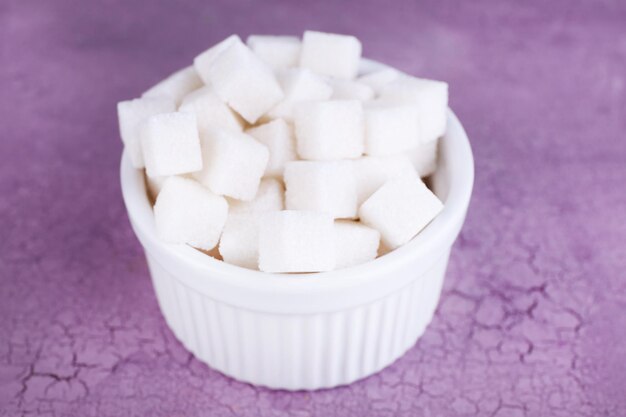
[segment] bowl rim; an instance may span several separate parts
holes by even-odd
[[[132,167],[128,152],[124,150],[121,157],[120,176],[123,198],[132,226],[144,247],[148,244],[152,247],[166,252],[217,284],[257,290],[261,292],[309,293],[324,292],[334,289],[345,289],[381,279],[388,273],[418,259],[431,263],[443,247],[450,247],[456,238],[464,219],[472,192],[474,177],[474,161],[468,137],[460,122],[451,109],[448,109],[446,134],[440,139],[439,160],[444,155],[449,185],[442,212],[416,236],[406,244],[385,255],[365,263],[333,271],[297,274],[270,273],[244,268],[215,259],[185,244],[172,244],[161,241],[157,236],[151,204],[147,194],[143,170]],[[387,67],[374,61],[363,59],[362,66],[368,72]],[[203,283],[198,283],[196,290],[201,290]],[[443,169],[441,162],[438,169]]]

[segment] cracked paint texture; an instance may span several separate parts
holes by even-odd
[[[415,1],[382,2],[192,1],[171,2],[110,0],[101,2],[4,0],[0,5],[0,272],[0,416],[447,416],[626,416],[626,204],[626,4],[618,1],[485,2]],[[118,166],[121,149],[115,111],[116,101],[134,97],[166,74],[191,62],[194,55],[231,33],[299,33],[306,28],[351,33],[363,40],[365,55],[417,75],[448,80],[452,105],[468,131],[477,161],[475,191],[465,227],[454,247],[440,304],[433,322],[414,348],[384,372],[347,387],[310,393],[276,392],[233,381],[195,360],[174,338],[159,313],[142,251],[130,228],[120,194]]]

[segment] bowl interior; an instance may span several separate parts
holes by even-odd
[[[206,255],[189,246],[164,243],[157,237],[151,203],[148,197],[142,170],[133,169],[128,156],[124,151],[121,167],[121,178],[123,195],[134,230],[148,252],[158,252],[172,256],[190,266],[198,273],[213,280],[223,280],[222,284],[267,290],[310,291],[321,288],[353,286],[361,282],[378,278],[387,271],[399,265],[414,261],[418,258],[426,260],[432,257],[432,249],[451,245],[462,224],[471,194],[474,174],[472,153],[467,136],[456,116],[449,109],[447,134],[440,139],[438,151],[438,168],[431,178],[433,190],[444,203],[444,209],[429,225],[407,244],[385,255],[367,263],[329,272],[298,274],[275,274],[251,270],[228,264]],[[362,66],[363,73],[386,67],[382,64],[363,59]]]

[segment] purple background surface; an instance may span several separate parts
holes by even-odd
[[[626,29],[625,2],[418,2],[311,1],[232,2],[88,1],[3,1],[0,5],[0,371],[0,415],[99,416],[444,416],[561,416],[626,416]],[[475,191],[467,223],[454,249],[439,310],[425,335],[408,354],[382,373],[347,387],[311,393],[273,392],[230,380],[192,358],[173,337],[159,313],[142,251],[130,228],[120,194],[118,167],[121,150],[114,103],[137,95],[171,71],[189,64],[194,55],[231,33],[300,33],[306,28],[352,33],[363,41],[365,54],[417,75],[443,79],[450,83],[451,103],[471,137],[476,159]]]

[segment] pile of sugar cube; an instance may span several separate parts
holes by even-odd
[[[195,57],[193,65],[176,72],[143,93],[141,98],[117,103],[121,137],[134,168],[145,169],[147,187],[153,204],[155,225],[160,239],[172,244],[187,244],[227,263],[267,272],[291,273],[328,271],[367,262],[407,243],[439,214],[444,206],[422,180],[436,170],[437,144],[446,129],[448,90],[447,83],[413,77],[389,67],[360,75],[361,43],[354,36],[308,31],[302,37],[250,35],[245,44],[234,34]]]

